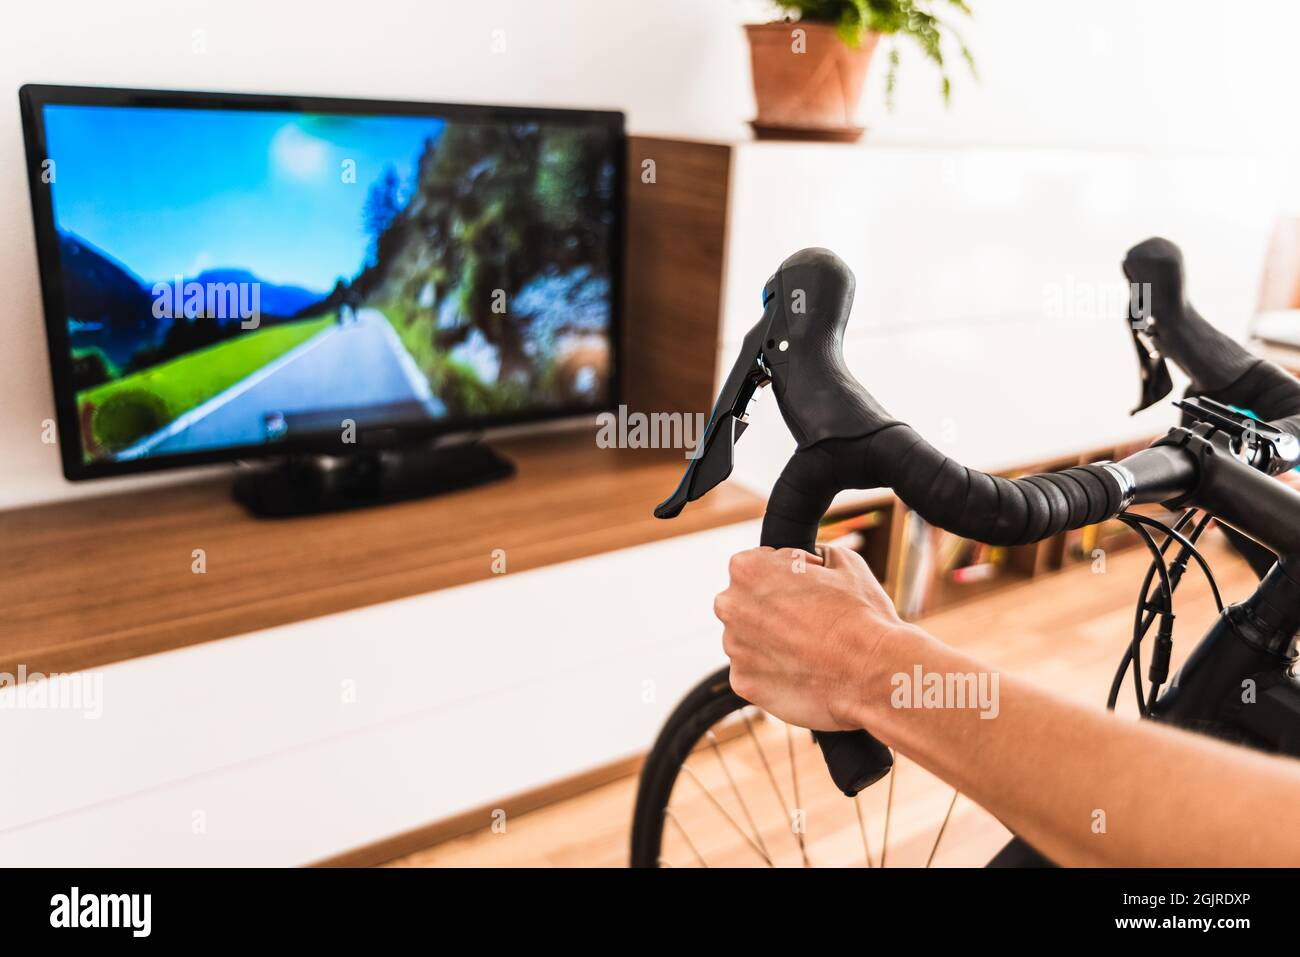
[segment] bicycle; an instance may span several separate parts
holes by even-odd
[[[740,355],[723,385],[701,442],[676,490],[654,512],[669,519],[729,477],[750,399],[768,385],[798,446],[771,491],[762,525],[761,545],[814,552],[820,520],[843,489],[888,488],[929,523],[959,536],[994,545],[1023,545],[1116,517],[1132,528],[1152,554],[1135,613],[1133,634],[1112,683],[1107,706],[1113,709],[1130,669],[1140,715],[1251,747],[1300,757],[1300,681],[1294,673],[1300,617],[1300,493],[1271,478],[1300,462],[1300,382],[1274,364],[1255,357],[1207,323],[1186,300],[1182,254],[1173,243],[1155,237],[1128,250],[1122,268],[1132,287],[1150,291],[1133,299],[1129,323],[1141,373],[1140,412],[1173,390],[1166,359],[1177,363],[1192,381],[1179,407],[1181,422],[1149,447],[1125,458],[1015,479],[996,477],[959,465],[887,412],[848,371],[840,351],[856,284],[851,270],[828,249],[805,249],[786,259],[764,286],[762,317],[744,338]],[[704,851],[720,851],[719,863],[810,864],[813,857],[841,859],[844,840],[813,853],[801,800],[795,737],[786,726],[787,753],[775,759],[756,731],[761,714],[731,690],[725,666],[691,690],[667,719],[642,769],[633,820],[630,862],[635,867],[674,865],[664,851],[669,824],[689,861],[708,866]],[[894,789],[894,754],[864,730],[812,734],[837,791],[854,803],[865,863],[875,866],[859,795],[887,778],[889,793],[879,865],[885,866]],[[1208,578],[1219,616],[1171,682],[1168,675],[1173,638],[1173,594],[1193,559]],[[1224,608],[1212,571],[1195,544],[1214,518],[1261,577],[1252,597]],[[678,783],[689,780],[718,826],[693,838],[671,803]],[[769,782],[796,849],[778,855],[773,830],[757,826],[752,810]],[[1051,865],[1025,842],[1014,837],[987,866]],[[687,759],[714,755],[713,783],[734,797],[729,810]],[[1150,502],[1181,513],[1172,526],[1129,509]],[[1158,621],[1144,692],[1141,665],[1144,639]],[[745,749],[751,775],[737,775],[725,756]],[[772,768],[787,761],[792,785],[789,803]],[[926,863],[931,863],[957,798],[955,792]],[[720,834],[742,839],[718,848]],[[746,802],[740,783],[756,784]]]

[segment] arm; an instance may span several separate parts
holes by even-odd
[[[903,622],[859,555],[833,546],[825,550],[826,562],[788,550],[754,549],[732,558],[730,587],[718,597],[715,609],[724,626],[723,646],[731,661],[731,683],[737,693],[792,724],[822,730],[864,728],[970,796],[1055,862],[1067,865],[1188,866],[1294,866],[1300,862],[1300,827],[1259,827],[1300,807],[1300,762],[1261,754],[1164,726],[1130,721],[1060,699],[1013,675],[997,675],[995,707],[979,708],[909,708],[892,706],[899,675],[912,675],[915,667],[942,675],[991,673],[979,662],[947,646],[920,628]],[[1098,811],[1105,813],[1105,833],[1093,830]]]

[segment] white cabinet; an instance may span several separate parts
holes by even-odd
[[[293,865],[317,861],[647,749],[668,711],[688,688],[724,661],[711,598],[723,587],[728,554],[758,542],[757,522],[735,525],[103,667],[103,715],[94,721],[74,712],[9,711],[4,720],[6,762],[21,773],[23,786],[0,789],[0,859],[12,866]]]

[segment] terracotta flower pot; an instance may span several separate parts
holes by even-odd
[[[818,138],[856,139],[863,130],[853,124],[867,69],[880,36],[872,32],[864,36],[858,48],[851,48],[841,39],[832,25],[799,21],[746,25],[750,45],[753,83],[758,114],[753,124],[759,135],[786,130],[797,136],[801,131]]]

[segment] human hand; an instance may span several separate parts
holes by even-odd
[[[883,589],[859,554],[841,547],[825,546],[821,557],[793,549],[756,548],[736,554],[730,561],[730,585],[715,599],[715,613],[724,626],[723,649],[731,660],[731,684],[737,694],[791,724],[816,730],[847,730],[860,727],[853,717],[879,663],[878,648],[894,633],[906,628]]]

